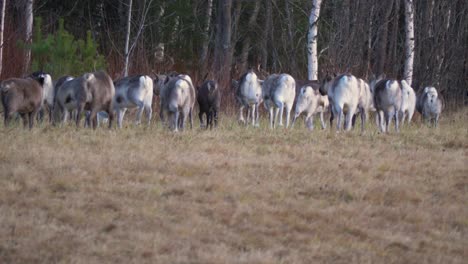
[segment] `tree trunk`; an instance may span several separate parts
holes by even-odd
[[[128,11],[127,24],[127,28],[125,42],[124,55],[125,59],[124,66],[124,77],[126,77],[128,76],[129,60],[129,44],[131,28],[131,16],[132,4],[132,0],[129,0],[128,3]]]
[[[260,7],[260,1],[255,1],[255,5],[249,20],[247,27],[247,35],[244,41],[243,42],[240,59],[241,65],[241,73],[243,73],[247,70],[248,58],[249,53],[251,45],[251,36],[252,29],[255,25],[256,23],[257,17]]]
[[[377,75],[380,75],[384,73],[386,61],[387,50],[388,30],[389,26],[388,23],[391,12],[393,8],[393,0],[389,0],[387,3],[387,7],[384,14],[383,20],[379,20],[384,22],[383,23],[382,28],[380,31],[381,33],[379,39],[379,43],[377,55]]]
[[[349,35],[351,23],[350,24],[351,20],[350,4],[350,0],[343,0],[341,8],[343,13],[343,17],[341,19],[342,23],[341,24],[342,30],[343,28],[342,35],[342,41],[344,42],[349,39]]]
[[[399,59],[398,60],[399,55],[398,50],[398,43],[399,39],[398,36],[400,25],[399,26],[400,14],[400,1],[398,0],[394,3],[395,7],[395,11],[394,13],[393,22],[390,43],[389,51],[391,59],[390,62],[392,66],[393,64],[392,71],[394,76],[395,76],[400,73],[399,72],[400,66],[398,65],[401,65]]]
[[[371,70],[371,65],[372,51],[372,47],[373,25],[374,7],[376,7],[372,4],[370,11],[368,29],[368,40],[367,46],[366,69],[366,77],[368,77]]]
[[[206,63],[206,62],[208,51],[209,40],[210,36],[209,37],[210,29],[210,24],[212,13],[213,4],[213,0],[207,0],[207,4],[206,8],[204,25],[203,32],[203,38],[201,54],[200,59],[200,64],[203,68]]]
[[[232,58],[231,57],[231,14],[232,0],[220,0],[218,4],[217,34],[217,37],[215,62],[213,65],[213,71],[215,74],[217,80],[221,87],[227,87],[230,80],[230,71]]]
[[[242,2],[244,1],[235,1],[235,3],[236,3],[233,11],[232,12],[231,22],[232,24],[232,32],[231,37],[235,44],[239,39],[239,28],[240,24],[239,23],[242,11]]]
[[[268,64],[268,45],[269,31],[271,30],[272,18],[272,5],[270,0],[267,0],[263,2],[265,2],[266,6],[265,5],[266,10],[266,14],[262,33],[261,58],[261,66],[262,70],[266,71]]]
[[[30,45],[32,40],[33,20],[33,0],[25,0],[24,10],[25,20],[25,33],[24,37],[26,45]],[[31,49],[27,47],[25,54],[23,68],[23,74],[27,74],[29,70],[31,59]]]
[[[313,4],[311,12],[309,18],[309,27],[307,40],[308,66],[308,80],[318,80],[318,69],[317,46],[317,40],[318,28],[317,23],[320,13],[320,8],[322,0],[313,0]]]
[[[414,43],[414,9],[413,0],[405,0],[405,22],[406,20],[405,29],[405,36],[406,34],[405,43],[405,57],[404,74],[404,78],[410,86],[412,82],[413,73],[414,51],[415,44]]]
[[[290,8],[289,3],[290,0],[285,0],[285,4],[286,18],[288,29],[288,45],[286,45],[289,51],[288,53],[290,61],[290,70],[295,73],[297,72],[297,68],[296,57],[294,48],[295,46],[293,30],[294,26]]]
[[[6,1],[8,0],[2,0],[1,10],[0,12],[1,12],[0,16],[1,16],[0,35],[0,77],[2,73],[3,59],[3,49],[4,41],[3,43],[4,31],[4,26],[6,7]]]

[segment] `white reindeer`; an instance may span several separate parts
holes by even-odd
[[[113,102],[113,106],[117,114],[117,120],[119,128],[121,128],[125,113],[128,108],[138,108],[136,120],[137,125],[141,123],[141,117],[144,109],[146,116],[148,125],[150,124],[152,115],[153,84],[153,80],[149,76],[143,75],[127,77],[114,82],[115,90],[115,94]]]
[[[265,108],[269,111],[270,123],[270,128],[274,128],[278,121],[278,115],[279,117],[279,126],[283,126],[283,111],[286,110],[286,128],[290,127],[289,126],[290,118],[290,113],[294,102],[296,85],[295,86],[295,81],[291,75],[287,74],[272,74],[263,82],[262,87],[262,92],[264,100],[264,104]]]
[[[360,94],[358,79],[352,75],[348,74],[344,74],[333,78],[327,77],[324,81],[319,90],[322,95],[326,95],[327,93],[330,103],[330,107],[332,112],[331,115],[330,123],[332,123],[334,116],[337,116],[337,131],[341,131],[341,124],[344,115],[345,119],[344,126],[346,131],[351,130],[352,118],[358,109]]]
[[[412,119],[416,106],[416,95],[412,87],[404,80],[401,81],[402,99],[401,107],[400,109],[401,123],[403,125],[407,116],[408,124],[409,125]]]
[[[234,85],[237,86],[236,93],[236,97],[240,105],[239,114],[239,122],[246,124],[248,123],[250,114],[252,119],[252,125],[259,127],[259,113],[258,108],[262,101],[262,85],[263,81],[259,80],[257,76],[253,70],[249,70],[248,72],[244,74],[238,82],[234,82]],[[247,115],[247,123],[245,120],[243,114],[243,110],[246,106],[248,108]]]
[[[389,132],[389,128],[392,119],[395,119],[395,128],[396,132],[399,132],[399,114],[402,103],[402,91],[399,82],[395,80],[387,79],[375,81],[371,84],[373,87],[374,95],[374,104],[378,114],[380,131],[383,133]]]
[[[318,90],[319,86],[318,82],[316,80],[315,83],[311,83],[310,85],[306,85],[301,88],[297,99],[295,111],[295,115],[292,122],[292,127],[296,120],[301,114],[302,112],[306,112],[305,122],[306,126],[309,130],[313,130],[314,127],[313,122],[313,115],[319,112],[320,116],[321,126],[324,130],[326,127],[324,120],[323,114],[329,107],[329,103],[328,96],[321,95]],[[315,86],[315,89],[312,87]]]
[[[189,117],[190,127],[193,128],[193,119],[192,117],[194,104],[196,99],[195,94],[195,90],[190,76],[182,74],[175,77],[170,78],[161,91],[161,107],[163,111],[169,114],[169,119],[170,127],[176,132],[184,129],[185,123]]]
[[[418,101],[417,106],[418,111],[421,113],[423,121],[427,122],[432,121],[435,127],[437,127],[441,112],[443,108],[443,104],[441,99],[435,87],[425,87],[425,88]]]
[[[359,113],[361,117],[361,132],[364,132],[365,124],[366,123],[369,111],[375,110],[374,109],[373,94],[367,82],[359,78],[357,80],[359,91],[359,99],[358,104],[357,113]]]

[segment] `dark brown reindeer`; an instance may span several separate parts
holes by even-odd
[[[208,128],[213,129],[213,120],[215,128],[216,128],[218,124],[218,114],[220,107],[221,95],[218,86],[217,82],[212,80],[205,80],[201,86],[202,87],[197,87],[197,99],[199,106],[199,114],[200,124],[201,128]],[[203,115],[206,115],[206,126],[204,123],[203,119]]]

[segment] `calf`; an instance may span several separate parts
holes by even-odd
[[[408,117],[408,126],[410,123],[415,110],[416,104],[416,95],[412,87],[404,80],[402,80],[401,83],[402,96],[402,100],[401,107],[399,113],[401,117],[401,124],[403,125],[405,121],[406,117]]]
[[[270,128],[274,128],[279,116],[279,126],[283,126],[283,122],[282,118],[284,109],[286,109],[286,129],[289,125],[290,117],[290,113],[294,102],[296,85],[295,87],[295,80],[288,74],[272,74],[263,82],[262,87],[262,92],[264,103],[265,108],[269,111],[270,123]]]
[[[331,125],[335,115],[337,118],[337,131],[341,131],[341,125],[344,114],[345,118],[344,127],[347,132],[351,129],[353,115],[357,112],[360,101],[360,85],[358,79],[352,75],[348,74],[343,74],[334,78],[327,76],[322,83],[319,90],[321,95],[327,95],[330,103],[331,113],[330,123]]]
[[[195,90],[193,86],[191,78],[187,75],[182,74],[175,77],[171,77],[164,86],[164,87],[161,91],[161,105],[162,115],[165,113],[169,114],[169,121],[170,119],[169,127],[176,132],[184,129],[185,123],[188,116],[191,128],[193,128],[193,120],[192,118],[193,108],[195,101]]]
[[[197,97],[200,113],[199,111],[200,126],[208,128],[209,125],[211,130],[213,127],[213,119],[214,121],[214,126],[217,127],[218,123],[218,112],[220,108],[221,94],[219,90],[217,82],[212,80],[206,80],[198,90]],[[204,113],[206,116],[206,126],[204,125],[203,118]]]
[[[6,128],[8,125],[14,113],[19,113],[23,121],[24,127],[26,127],[28,122],[26,115],[29,120],[29,130],[33,127],[34,120],[38,111],[40,110],[43,98],[43,87],[45,78],[48,78],[43,74],[38,74],[27,78],[14,78],[3,81],[0,85],[0,91],[1,99],[4,110],[4,123]]]
[[[423,92],[418,99],[417,106],[417,110],[421,113],[423,121],[428,122],[433,121],[434,126],[437,127],[440,116],[443,109],[443,103],[435,87],[425,87]]]
[[[309,85],[304,85],[300,90],[297,98],[295,110],[295,115],[293,119],[292,126],[293,126],[296,120],[302,112],[306,112],[305,122],[306,126],[309,130],[313,130],[313,115],[320,112],[320,118],[322,130],[326,128],[323,116],[324,111],[328,110],[329,104],[328,96],[324,96],[320,94],[318,90],[320,85],[319,85],[318,81],[310,81]]]
[[[402,92],[400,83],[398,81],[389,79],[385,79],[383,80],[375,81],[372,83],[374,94],[374,103],[379,119],[379,123],[380,131],[384,133],[389,131],[389,127],[392,119],[395,119],[395,130],[399,133],[399,112],[401,107],[402,101]]]
[[[127,77],[114,82],[115,90],[113,105],[117,113],[117,119],[118,127],[121,128],[125,112],[129,108],[138,108],[136,120],[136,124],[140,124],[143,110],[145,111],[148,125],[150,124],[152,115],[153,86],[153,80],[149,76],[143,75],[138,76]]]
[[[262,101],[262,85],[263,81],[258,79],[258,77],[252,69],[246,73],[242,75],[239,81],[234,81],[233,83],[236,88],[236,100],[240,103],[239,116],[239,122],[246,124],[248,123],[250,114],[251,112],[252,124],[254,126],[259,126],[259,114],[258,107]],[[243,110],[246,106],[248,108],[247,117],[247,123],[244,119]]]

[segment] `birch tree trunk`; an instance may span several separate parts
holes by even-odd
[[[414,51],[415,44],[414,43],[414,9],[413,0],[405,0],[405,22],[406,20],[405,29],[405,36],[406,34],[405,43],[405,57],[404,74],[404,78],[410,86],[412,82],[413,73]]]
[[[124,55],[125,59],[124,66],[124,77],[127,77],[128,75],[129,53],[129,43],[131,28],[131,16],[132,4],[132,0],[129,0],[128,3],[128,11],[127,24],[127,28],[125,42]]]
[[[308,57],[307,55],[308,67],[308,80],[318,80],[318,68],[317,45],[317,40],[318,28],[317,23],[320,13],[320,8],[322,0],[313,0],[313,4],[311,12],[309,18],[309,27],[307,41],[307,49]]]
[[[24,12],[25,18],[25,32],[24,39],[25,37],[25,42],[27,45],[31,44],[32,39],[33,21],[33,0],[25,0]],[[31,51],[28,47],[26,50],[23,67],[23,73],[26,74],[29,70],[29,68],[31,60]]]
[[[0,36],[0,77],[2,73],[3,59],[3,48],[4,40],[3,42],[4,32],[4,26],[6,7],[6,1],[8,0],[2,0],[1,10],[0,13],[1,11],[0,17],[1,15]]]

